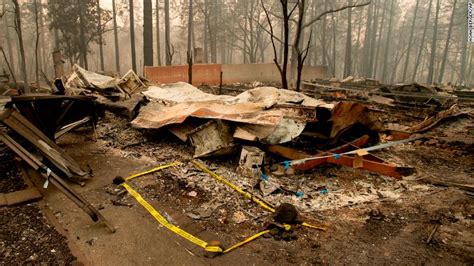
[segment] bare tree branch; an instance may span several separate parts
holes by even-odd
[[[269,32],[272,45],[274,53],[274,62],[278,69],[281,75],[282,73],[283,75],[283,70],[280,64],[279,65],[277,51],[275,43],[275,37],[273,29],[273,26],[271,22],[270,15],[268,12],[268,11],[264,4],[263,0],[261,0],[261,4],[265,13],[266,18],[270,28],[270,32]]]
[[[295,4],[291,11],[288,13],[289,20],[291,20],[292,15],[293,13],[300,4],[300,1],[302,0],[298,0]],[[280,0],[283,4],[283,1],[288,1],[286,0]]]
[[[368,2],[360,4],[356,4],[344,6],[340,8],[336,9],[332,9],[325,11],[317,16],[313,19],[307,23],[303,26],[303,29],[311,25],[322,18],[327,14],[339,12],[349,8],[354,8],[366,6],[372,3],[371,2],[371,1]]]
[[[16,87],[18,87],[16,78],[12,69],[9,61],[8,60],[4,50],[0,45],[0,51],[2,52],[4,60],[6,63],[13,80]]]
[[[283,44],[283,41],[279,38],[277,37],[270,31],[258,21],[254,19],[251,20],[254,20],[267,34],[272,35],[273,35],[273,38],[280,43]],[[271,27],[273,27],[272,25]]]

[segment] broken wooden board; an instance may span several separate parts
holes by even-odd
[[[8,109],[0,113],[0,122],[23,137],[25,139],[37,148],[41,153],[44,156],[58,169],[62,172],[64,176],[76,182],[81,183],[91,178],[86,171],[82,170],[75,160],[67,154],[57,145],[24,117],[20,113],[13,109]]]
[[[354,125],[358,123],[366,126],[372,130],[379,131],[382,127],[381,122],[371,115],[367,107],[358,103],[348,102],[339,102],[335,107],[332,113],[331,118],[332,123],[333,123],[330,135],[331,140],[338,137],[346,130],[350,128]]]
[[[188,136],[191,143],[195,149],[194,158],[217,156],[221,155],[225,155],[233,152],[236,148],[236,144],[233,139],[232,134],[231,128],[228,123],[220,120],[212,120],[190,132]]]
[[[42,197],[41,193],[39,191],[36,187],[32,187],[18,191],[7,193],[0,193],[0,206],[7,206],[5,205],[11,206],[29,202],[41,199]]]
[[[132,94],[137,92],[140,88],[144,88],[145,86],[138,75],[131,70],[124,75],[121,79],[114,77],[103,75],[83,69],[79,65],[75,64],[73,67],[73,73],[68,78],[64,85],[66,90],[66,95],[76,95],[79,93],[90,92],[96,92],[99,94],[112,100],[122,100],[129,99]]]
[[[419,133],[427,131],[433,128],[443,121],[445,120],[463,115],[467,115],[467,113],[460,112],[460,111],[457,105],[453,105],[452,107],[446,110],[440,112],[426,119],[422,122],[421,123],[414,126],[409,129],[410,132]]]
[[[26,173],[30,176],[36,175],[41,177],[45,180],[44,187],[47,188],[49,183],[50,183],[77,205],[79,207],[85,211],[92,219],[94,221],[102,220],[107,227],[109,228],[111,232],[115,232],[114,226],[109,223],[96,208],[92,206],[89,202],[71,187],[61,178],[55,173],[56,169],[51,169],[40,161],[36,156],[32,154],[23,147],[6,133],[0,130],[0,140],[4,143],[20,158],[29,166],[25,169],[24,173]]]
[[[256,147],[250,146],[243,146],[242,149],[239,161],[239,171],[243,174],[247,176],[255,178],[259,178],[264,162],[265,156],[265,152]]]
[[[118,82],[118,86],[123,90],[129,94],[131,95],[137,91],[142,88],[145,88],[145,84],[141,81],[140,77],[132,70],[129,70]]]

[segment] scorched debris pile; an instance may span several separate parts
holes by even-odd
[[[0,98],[0,122],[1,126],[0,140],[7,146],[0,146],[0,154],[10,148],[24,163],[25,173],[42,177],[45,189],[51,183],[87,213],[94,221],[101,220],[114,232],[114,227],[82,196],[73,190],[66,180],[85,185],[92,177],[92,170],[80,165],[56,143],[65,134],[80,127],[88,127],[93,133],[92,140],[108,138],[117,142],[120,135],[130,133],[130,142],[120,147],[124,153],[129,148],[142,145],[151,154],[156,149],[148,144],[148,136],[167,139],[175,138],[175,150],[167,155],[165,160],[156,159],[157,164],[168,164],[128,178],[115,177],[114,183],[123,187],[120,198],[113,201],[114,205],[133,206],[124,196],[127,191],[149,211],[149,207],[127,181],[163,170],[167,174],[172,173],[185,188],[191,187],[196,190],[185,192],[190,197],[198,197],[203,191],[220,200],[207,202],[196,209],[188,211],[187,216],[195,220],[207,219],[231,197],[230,191],[217,186],[214,182],[219,181],[273,213],[272,222],[258,237],[265,234],[291,241],[295,232],[287,233],[287,221],[279,218],[291,215],[291,223],[325,230],[301,221],[296,211],[309,212],[354,205],[386,197],[401,198],[400,186],[395,181],[378,184],[380,176],[401,180],[407,177],[414,179],[422,172],[425,182],[473,191],[470,181],[442,180],[435,174],[428,174],[415,157],[410,155],[410,147],[425,145],[461,145],[465,151],[472,151],[472,112],[469,106],[469,90],[450,87],[441,88],[417,84],[383,85],[373,80],[317,80],[305,82],[301,92],[280,89],[268,86],[243,86],[245,90],[232,89],[235,96],[208,93],[210,87],[197,88],[187,83],[152,84],[132,71],[121,77],[113,77],[87,71],[76,65],[68,78],[55,80],[57,91],[52,95],[36,94],[4,97]],[[364,177],[341,190],[338,181],[326,183],[312,180],[316,171],[323,171],[328,177],[341,172],[345,175]],[[463,119],[458,131],[444,132],[436,129],[445,121]],[[217,241],[208,243],[197,239],[195,243],[204,247],[207,252],[226,253]],[[179,230],[156,210],[151,212],[163,226],[178,231]],[[246,221],[247,213],[238,210],[232,218],[238,224]],[[219,162],[221,157],[230,162],[222,171],[213,161]],[[193,147],[194,153],[181,156],[176,154],[187,153],[180,141]],[[337,165],[329,171],[324,170],[326,165]],[[169,164],[172,156],[178,162]]]

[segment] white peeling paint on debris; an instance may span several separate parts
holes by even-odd
[[[126,73],[122,78],[118,78],[100,74],[86,70],[77,65],[74,65],[72,74],[70,75],[65,84],[66,91],[66,95],[86,95],[91,92],[90,89],[101,91],[105,97],[111,97],[115,101],[119,99],[124,100],[130,99],[132,94],[146,87],[145,85],[137,74],[131,70]]]
[[[161,87],[155,86],[150,86],[147,91],[143,92],[144,95],[148,97],[152,101],[163,101],[168,102],[173,104],[187,102],[210,101],[219,101],[227,99],[233,97],[225,95],[215,95],[206,93],[191,85],[187,83],[181,82],[165,85]]]
[[[290,141],[300,135],[303,131],[306,125],[306,123],[286,118],[283,118],[272,133],[272,134],[261,140],[262,143],[267,144],[274,144],[285,143]]]
[[[73,65],[73,73],[68,79],[66,83],[66,87],[77,88],[88,87],[93,86],[102,89],[106,89],[111,87],[115,87],[117,83],[117,79],[113,77],[103,75],[93,72],[84,69],[77,65]]]
[[[147,106],[143,108],[137,118],[132,121],[132,125],[138,128],[156,129],[173,124],[181,124],[189,117],[224,120],[235,123],[237,130],[233,137],[253,141],[257,141],[267,144],[276,144],[288,142],[300,135],[306,126],[305,118],[294,115],[293,111],[283,108],[277,108],[276,105],[288,105],[312,107],[324,107],[332,110],[334,105],[317,100],[297,92],[269,87],[262,87],[249,90],[234,97],[208,94],[187,83],[176,83],[161,87],[153,86],[143,93],[152,102]]]

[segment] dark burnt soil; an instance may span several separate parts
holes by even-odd
[[[474,224],[473,217],[474,203],[473,198],[464,191],[458,189],[431,186],[427,187],[420,181],[420,192],[415,189],[405,191],[401,198],[375,200],[365,203],[327,210],[304,213],[304,220],[314,224],[328,226],[328,231],[324,232],[306,228],[296,227],[297,240],[287,241],[276,238],[261,238],[243,247],[240,251],[255,254],[263,261],[270,264],[380,264],[411,265],[415,264],[470,265],[474,263]],[[220,185],[214,190],[214,186],[204,189],[187,177],[199,176],[198,182],[205,183],[206,177],[188,165],[179,166],[187,170],[184,173],[172,168],[135,179],[132,184],[147,200],[154,201],[160,211],[170,213],[172,218],[180,214],[191,217],[199,214],[200,218],[193,218],[191,222],[217,235],[219,240],[226,246],[236,243],[262,230],[272,219],[272,215],[264,211],[254,203],[244,199],[239,195]],[[447,181],[472,183],[472,156],[463,145],[457,146],[442,142],[432,143],[426,141],[392,148],[376,154],[396,163],[414,166],[422,173],[430,173],[434,176]],[[128,155],[136,154],[147,155],[156,160],[156,165],[162,165],[175,160],[189,159],[189,147],[182,143],[158,138],[145,141],[139,145],[127,146],[125,150]],[[347,189],[354,185],[354,181],[365,179],[360,171],[340,171],[340,167],[328,166],[323,169],[332,173],[331,180],[338,180],[340,186]],[[236,169],[236,159],[208,159],[204,162],[216,169]],[[141,208],[127,193],[120,194],[115,200],[133,208]],[[203,215],[197,210],[206,205],[211,211]],[[245,214],[246,218],[237,223],[235,218],[239,212]],[[430,242],[426,243],[434,228],[437,228]],[[120,189],[113,185],[109,185],[108,190]],[[417,186],[417,181],[411,181],[410,186]],[[115,137],[110,143],[118,143]],[[123,149],[121,145],[116,146]]]
[[[444,189],[420,198],[413,198],[402,203],[390,202],[385,202],[370,204],[358,209],[344,209],[337,211],[340,215],[333,213],[333,219],[337,219],[329,232],[316,237],[310,235],[311,240],[319,244],[318,255],[319,262],[326,263],[336,262],[346,264],[354,263],[401,264],[434,264],[443,265],[472,264],[474,260],[474,251],[472,233],[466,233],[473,229],[472,212],[474,205],[471,197],[456,189]],[[450,228],[457,229],[457,237],[451,237],[447,234]],[[430,234],[435,226],[439,226],[431,241],[427,243]]]
[[[473,214],[474,206],[472,197],[457,189],[439,188],[427,195],[421,196],[409,194],[401,201],[374,202],[354,207],[345,207],[335,210],[330,210],[312,214],[305,214],[305,219],[314,224],[325,224],[329,230],[324,232],[296,226],[297,240],[287,241],[276,238],[261,238],[243,248],[262,257],[264,261],[279,264],[370,264],[374,263],[402,265],[411,264],[440,264],[461,265],[474,263],[474,240],[471,232],[474,228]],[[245,207],[246,212],[257,213],[262,216],[237,224],[232,221],[233,213],[244,210],[235,207],[234,202],[243,200],[236,193],[235,198],[228,198],[229,204],[214,209],[210,217],[193,221],[207,230],[218,234],[224,245],[228,246],[256,233],[271,221],[271,215],[259,212],[259,208],[249,201]],[[209,194],[204,191],[195,189],[199,196],[195,198],[188,195],[189,187],[179,181],[175,181],[167,174],[153,176],[156,181],[154,185],[147,185],[138,191],[147,199],[157,199],[162,208],[177,213],[199,207],[203,202],[211,200]],[[434,226],[439,226],[430,243],[426,243]],[[134,199],[128,202],[135,206]]]
[[[55,230],[54,226],[45,218],[37,202],[32,204],[0,208],[0,265],[16,265],[28,263],[38,264],[38,263],[63,265],[68,264],[76,259],[71,253],[67,244],[67,239]],[[0,193],[7,193],[25,189],[27,186],[23,180],[21,171],[17,166],[11,153],[8,152],[0,156]]]
[[[474,202],[472,197],[460,189],[420,185],[420,191],[416,191],[417,181],[410,181],[410,188],[399,198],[384,197],[367,202],[332,209],[304,213],[304,220],[314,224],[327,226],[328,231],[324,232],[306,228],[295,227],[297,239],[287,241],[276,237],[260,238],[228,255],[247,256],[252,255],[256,264],[284,265],[289,264],[380,264],[411,265],[415,264],[470,265],[474,263]],[[271,214],[222,185],[215,185],[215,181],[185,162],[181,167],[171,168],[138,178],[130,182],[133,187],[171,222],[187,228],[196,227],[212,233],[226,248],[262,230],[273,219]],[[130,164],[118,166],[124,174],[165,164],[176,160],[185,161],[191,157],[192,148],[161,132],[149,135],[128,128],[112,116],[103,120],[98,129],[100,141],[94,142],[85,140],[82,134],[70,136],[69,152],[84,165],[92,160],[91,154],[100,162],[109,163],[118,158],[125,158]],[[2,209],[1,229],[2,237],[1,255],[6,264],[26,263],[36,252],[38,261],[56,264],[65,264],[74,260],[66,244],[66,240],[53,229],[42,216],[36,204],[22,207]],[[472,157],[461,147],[454,147],[441,142],[433,144],[426,142],[395,147],[378,154],[397,163],[405,163],[441,178],[443,173],[453,181],[471,181]],[[84,193],[96,203],[100,203],[105,209],[124,210],[125,215],[136,210],[151,224],[143,223],[138,226],[148,227],[148,231],[155,232],[158,225],[148,213],[120,187],[103,181]],[[349,189],[358,181],[368,177],[359,171],[349,171],[345,168],[326,166],[323,171],[331,174],[330,181],[337,180],[342,188]],[[236,158],[203,161],[212,170],[225,176],[236,169]],[[84,244],[86,237],[72,237],[69,241],[83,244],[82,248],[106,258],[110,252],[106,245]],[[239,261],[226,261],[226,255],[212,260],[205,263],[239,265]],[[148,250],[128,245],[132,250],[146,257],[156,256]],[[82,214],[63,210],[65,218],[73,220]],[[170,233],[165,242],[187,243]],[[150,164],[137,167],[137,157]],[[126,215],[115,217],[130,222],[136,222]],[[184,258],[176,257],[176,264],[185,264]],[[436,230],[429,244],[427,240],[435,226]],[[129,241],[117,234],[117,241]],[[147,236],[143,236],[139,241],[148,242]],[[98,242],[105,236],[97,234]],[[203,256],[194,250],[196,258]],[[24,222],[34,218],[34,222]],[[293,176],[296,180],[302,176]],[[239,221],[243,213],[245,218]],[[35,224],[44,226],[35,228]],[[206,236],[204,240],[213,240]],[[32,210],[22,208],[37,208]]]
[[[39,263],[65,265],[70,263],[76,259],[71,253],[68,247],[66,239],[63,235],[59,234],[43,215],[37,203],[21,206],[4,208],[0,208],[0,256],[3,265],[16,265],[28,263]]]
[[[13,154],[9,152],[4,153],[6,154],[0,154],[0,193],[7,193],[16,191],[21,190],[27,187],[23,180],[21,176],[21,171],[16,165],[16,163],[13,158]]]

